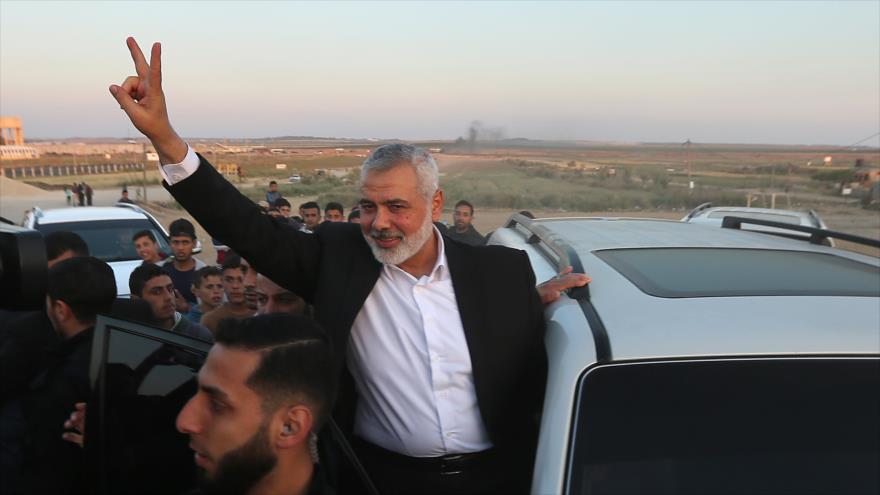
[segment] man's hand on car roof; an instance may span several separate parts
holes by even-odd
[[[572,273],[573,269],[572,266],[568,266],[556,276],[540,284],[536,288],[541,298],[542,303],[546,305],[558,300],[563,291],[576,287],[581,287],[591,282],[591,278],[585,274],[577,273]]]

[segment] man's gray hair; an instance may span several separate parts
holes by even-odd
[[[407,165],[413,167],[417,175],[420,191],[429,202],[439,187],[439,172],[436,162],[427,150],[408,144],[387,144],[378,147],[366,158],[361,169],[360,181],[363,183],[368,173],[375,171],[385,171],[399,165]]]

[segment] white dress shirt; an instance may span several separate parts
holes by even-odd
[[[478,408],[469,353],[448,268],[442,236],[434,229],[438,245],[438,258],[430,275],[418,279],[396,266],[384,264],[380,276],[354,321],[347,350],[347,362],[359,392],[354,431],[359,437],[388,450],[414,457],[431,457],[457,453],[477,452],[492,447]]]
[[[390,451],[414,457],[429,457],[481,451],[492,447],[478,408],[469,352],[448,268],[443,238],[435,228],[435,238],[438,245],[438,257],[431,274],[418,279],[396,266],[384,265],[379,278],[358,314],[352,327],[346,358],[359,394],[355,415],[355,435]],[[196,171],[200,161],[191,148],[182,162],[160,166],[161,175],[170,185],[183,180]]]

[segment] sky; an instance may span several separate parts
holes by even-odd
[[[0,113],[22,117],[26,139],[139,136],[106,89],[135,73],[124,39],[132,34],[148,54],[152,41],[163,44],[163,81],[173,126],[184,137],[251,138],[291,135],[358,138],[451,139],[466,135],[473,120],[504,138],[638,142],[699,142],[850,145],[870,136],[862,145],[880,145],[880,1],[691,2],[321,2],[51,2],[0,0]]]

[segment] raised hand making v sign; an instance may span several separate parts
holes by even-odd
[[[181,162],[187,153],[187,144],[176,134],[169,121],[165,98],[162,88],[161,57],[161,45],[157,42],[152,45],[149,65],[135,39],[129,36],[126,41],[132,57],[137,75],[127,77],[121,85],[111,85],[109,90],[126,113],[134,126],[150,140],[155,148],[162,164]]]

